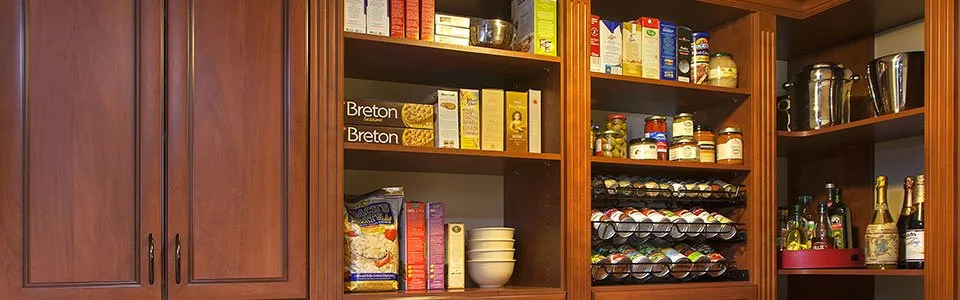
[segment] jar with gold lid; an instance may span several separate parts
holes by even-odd
[[[704,163],[716,163],[716,144],[712,141],[704,141],[702,142],[698,142],[698,146],[699,152],[698,151],[699,162]]]
[[[708,73],[708,81],[710,85],[722,87],[735,88],[738,86],[738,75],[737,66],[731,53],[714,53],[710,58]]]
[[[716,145],[717,153],[717,164],[743,164],[744,151],[743,134],[741,129],[734,127],[724,127],[718,132]]]
[[[675,116],[674,117],[672,125],[672,139],[690,138],[694,137],[694,127],[693,114],[689,113],[680,113]]]
[[[698,162],[699,160],[698,154],[699,150],[695,140],[691,138],[682,138],[674,141],[670,148],[669,153],[669,157],[671,161],[688,162]]]
[[[708,142],[715,145],[715,136],[713,132],[712,133],[712,129],[709,125],[701,124],[697,124],[694,129],[694,137],[698,144]]]

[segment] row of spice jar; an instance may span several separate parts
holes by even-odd
[[[591,186],[595,194],[604,194],[628,197],[652,197],[675,198],[702,198],[706,199],[725,198],[734,198],[740,195],[740,186],[728,183],[722,180],[713,179],[705,180],[684,180],[648,177],[596,175],[591,180]]]
[[[628,241],[632,238],[636,241],[644,241],[651,236],[658,237],[669,237],[676,240],[688,237],[696,237],[711,238],[719,236],[721,239],[728,240],[734,237],[737,232],[737,226],[732,220],[716,212],[709,212],[697,206],[689,210],[676,210],[645,208],[638,209],[631,207],[623,209],[611,208],[604,211],[592,210],[591,219],[594,235],[601,240],[610,240],[614,239]]]
[[[673,118],[672,127],[672,144],[667,144],[667,118],[663,116],[652,116],[645,118],[643,137],[630,140],[628,144],[626,136],[627,130],[626,116],[622,114],[613,114],[608,117],[605,131],[601,131],[599,126],[593,125],[591,129],[591,149],[596,156],[628,158],[642,160],[664,160],[686,162],[695,162],[729,164],[743,164],[743,135],[741,129],[734,127],[723,127],[716,136],[709,126],[702,124],[694,125],[693,114],[687,113],[680,113]]]
[[[653,277],[659,278],[692,279],[706,274],[712,277],[717,277],[722,275],[727,271],[726,258],[707,244],[702,243],[691,246],[685,243],[679,243],[672,246],[649,243],[643,243],[635,247],[624,245],[618,247],[607,245],[602,246],[594,250],[591,257],[591,278],[596,281],[609,280],[618,281],[630,277],[640,281],[646,281]]]

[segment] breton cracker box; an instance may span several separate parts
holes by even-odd
[[[470,29],[468,28],[457,27],[448,25],[436,25],[436,35],[440,35],[459,38],[470,38]]]
[[[426,255],[427,259],[426,263],[427,279],[427,289],[432,290],[440,290],[445,289],[445,233],[444,203],[440,202],[431,202],[427,203],[426,214]]]
[[[542,153],[541,145],[542,127],[541,113],[542,107],[541,100],[542,94],[540,90],[529,90],[528,93],[529,100],[528,104],[529,118],[528,116],[529,124],[529,153]]]
[[[676,26],[673,22],[661,21],[660,26],[660,31],[661,49],[660,54],[661,58],[660,67],[660,79],[664,80],[675,81],[677,80],[677,68],[676,63],[677,51]]]
[[[622,70],[620,65],[622,53],[622,38],[621,23],[607,20],[601,20],[600,29],[600,52],[601,62],[605,73],[614,74],[622,74]]]
[[[481,150],[500,151],[504,151],[504,91],[500,89],[481,89]]]
[[[390,36],[394,38],[405,38],[405,0],[390,0],[390,9],[389,13],[390,23]]]
[[[460,143],[459,132],[459,95],[457,91],[443,90],[438,90],[435,96],[436,103],[436,134],[435,139],[437,148],[451,148],[455,149],[459,148]]]
[[[398,145],[416,147],[434,147],[434,131],[430,129],[402,128],[355,125],[346,125],[344,136],[345,135],[345,142],[376,144]]]
[[[691,73],[693,49],[692,31],[690,28],[683,26],[677,26],[676,34],[677,38],[677,81],[682,82],[691,82]]]
[[[640,21],[642,28],[642,56],[642,77],[647,78],[656,79],[660,78],[660,23],[659,19],[647,17],[642,17]]]
[[[405,38],[410,39],[420,39],[420,0],[406,0],[405,21]]]
[[[344,0],[344,11],[345,17],[344,21],[345,31],[349,32],[364,33],[366,32],[366,25],[365,4],[365,0]]]
[[[601,62],[600,45],[600,20],[599,16],[595,15],[591,15],[590,22],[590,68],[591,72],[603,72],[603,66]]]
[[[465,249],[464,251],[465,236],[464,238],[465,228],[463,223],[448,223],[446,226],[446,253],[447,289],[462,289],[465,285]]]
[[[462,149],[481,150],[481,114],[480,91],[471,89],[461,89],[460,92],[460,147]]]
[[[366,0],[366,33],[369,34],[383,36],[389,36],[390,32],[390,23],[388,15],[389,5],[389,0]]]
[[[434,27],[435,5],[435,0],[420,0],[420,40],[432,41],[434,38]]]
[[[426,211],[424,203],[420,202],[404,202],[400,220],[400,264],[402,277],[399,281],[401,290],[426,290]]]
[[[557,56],[557,6],[557,0],[512,0],[512,16],[513,22],[516,26],[517,32],[513,48],[517,51],[546,55]]]
[[[469,46],[470,42],[468,38],[453,37],[449,36],[441,35],[434,35],[434,41],[438,43],[458,45],[465,46]]]
[[[642,39],[641,35],[643,34],[641,25],[640,23],[633,21],[622,23],[622,46],[621,65],[623,74],[631,76],[641,76],[643,67],[642,62],[643,58],[642,51]]]
[[[345,110],[344,123],[348,124],[378,126],[401,127],[429,129],[434,129],[434,106],[429,104],[406,103],[382,101],[365,99],[347,99],[345,102]]]
[[[528,114],[527,109],[528,101],[528,96],[526,92],[519,92],[507,91],[505,99],[505,151],[510,152],[528,152]]]
[[[440,25],[456,27],[469,29],[470,25],[470,18],[445,14],[440,14],[438,12],[435,16],[435,25],[439,26]]]

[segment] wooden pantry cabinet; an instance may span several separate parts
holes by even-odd
[[[99,1],[6,1],[2,3],[1,47],[0,158],[3,200],[0,204],[0,259],[5,263],[0,279],[0,293],[14,299],[306,299],[307,115],[306,41],[307,1],[234,1],[230,0],[178,1]]]

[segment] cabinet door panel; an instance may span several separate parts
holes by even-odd
[[[306,297],[306,79],[305,75],[306,1],[286,0],[182,0],[169,2],[169,75],[170,79],[169,134],[170,191],[168,244],[176,248],[176,236],[180,235],[180,260],[170,256],[171,299],[209,299],[219,297],[234,299],[291,298]]]
[[[0,6],[0,95],[0,257],[5,267],[0,274],[0,294],[13,295],[13,299],[49,298],[53,299],[160,298],[160,259],[150,268],[148,235],[152,234],[157,248],[162,239],[160,224],[162,136],[161,59],[162,2],[158,1],[103,0],[87,1],[34,1],[4,1]]]

